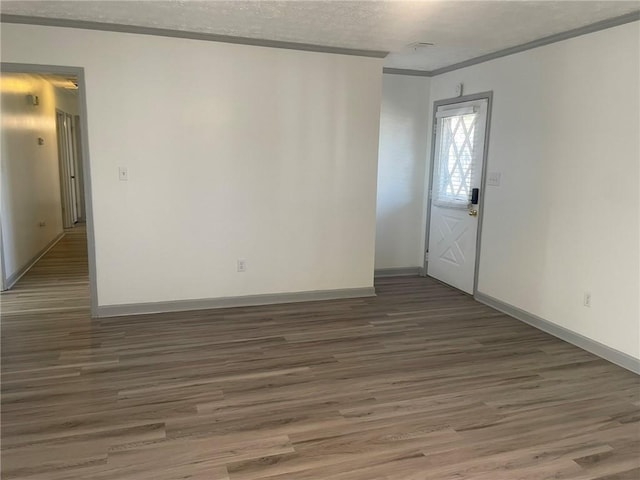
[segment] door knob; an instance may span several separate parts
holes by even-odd
[[[474,217],[478,215],[478,211],[475,209],[469,209],[468,213],[469,215]]]

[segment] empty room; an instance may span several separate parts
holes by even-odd
[[[1,69],[0,294],[1,375],[0,468],[2,480],[543,480],[640,480],[640,4],[636,1],[337,1],[109,1],[1,1]]]

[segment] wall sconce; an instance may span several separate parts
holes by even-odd
[[[29,105],[38,106],[39,104],[39,97],[36,95],[29,94],[28,96],[27,94],[27,101]]]

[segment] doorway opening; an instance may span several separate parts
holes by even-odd
[[[82,68],[2,63],[1,81],[2,145],[2,170],[0,222],[0,253],[3,314],[32,308],[41,295],[56,296],[67,302],[75,299],[77,306],[90,308],[93,317],[96,311],[95,258],[91,204],[84,72]],[[19,293],[26,289],[35,303],[31,306],[24,304],[27,296]]]
[[[424,269],[427,275],[471,295],[476,294],[484,200],[485,173],[488,147],[492,92],[488,92],[434,102],[433,130],[430,175],[431,183],[427,213],[426,232],[426,251]]]

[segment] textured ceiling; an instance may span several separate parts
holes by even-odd
[[[452,0],[410,1],[399,0],[375,1],[257,1],[202,1],[184,0],[162,1],[51,1],[17,1],[3,0],[0,4],[0,12],[10,14],[102,22],[151,27],[366,50],[391,51],[385,62],[386,67],[432,70],[450,65],[479,56],[638,10],[640,3],[636,1],[459,1]],[[415,50],[408,46],[416,42],[431,42],[436,45]]]

